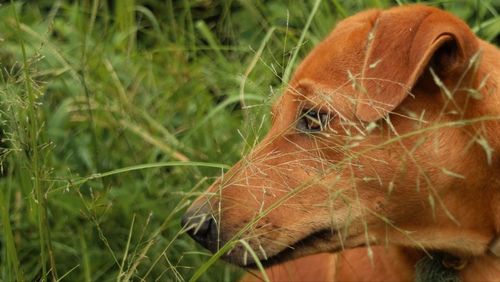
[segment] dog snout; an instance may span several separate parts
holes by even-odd
[[[204,247],[211,251],[217,251],[217,242],[218,238],[217,225],[213,215],[210,213],[198,212],[194,212],[188,211],[182,218],[181,222],[182,226],[191,237],[200,244]]]

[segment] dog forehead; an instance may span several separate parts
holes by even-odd
[[[423,14],[444,12],[436,9],[420,5],[412,5],[401,7],[396,7],[385,11],[377,10],[369,10],[357,14],[339,22],[331,33],[311,51],[298,67],[290,82],[287,90],[274,105],[274,112],[285,104],[294,105],[289,101],[309,99],[318,93],[318,91],[301,91],[304,85],[313,85],[315,89],[320,89],[320,96],[333,95],[339,99],[346,99],[354,103],[360,94],[359,89],[363,89],[364,69],[367,65],[367,54],[375,36],[379,20],[383,14],[390,15],[399,14],[404,18],[417,19]],[[387,70],[388,73],[396,71],[392,68]]]
[[[338,23],[335,29],[321,42],[313,49],[297,68],[288,88],[283,95],[278,98],[273,105],[272,110],[273,115],[277,115],[284,108],[289,108],[294,105],[298,105],[297,101],[306,100],[319,102],[311,104],[323,104],[318,99],[318,91],[324,94],[341,93],[344,98],[357,95],[352,85],[352,78],[360,75],[363,67],[366,46],[369,38],[369,35],[380,12],[379,10],[369,10],[350,17]]]
[[[341,21],[331,33],[320,43],[314,48],[298,67],[291,84],[292,86],[300,85],[302,81],[311,81],[329,88],[336,89],[348,83],[351,75],[356,76],[361,74],[365,56],[366,47],[376,19],[381,12],[378,10],[370,10],[358,14]]]

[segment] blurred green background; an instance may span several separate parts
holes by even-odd
[[[336,22],[363,9],[391,7],[413,1],[363,0],[282,1],[274,0],[187,0],[57,1],[41,0],[37,1],[0,1],[0,209],[0,280],[127,281],[188,281],[196,271],[202,272],[201,281],[234,281],[242,274],[241,270],[222,262],[201,268],[211,256],[180,231],[179,220],[189,202],[206,189],[215,177],[245,154],[269,127],[269,104],[281,93],[293,68],[332,28]],[[421,1],[448,10],[465,20],[479,36],[498,45],[500,41],[500,0]]]

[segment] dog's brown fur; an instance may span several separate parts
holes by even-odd
[[[329,253],[325,253],[303,257],[277,265],[271,267],[265,270],[270,281],[299,281],[303,282],[324,281],[346,281],[359,282],[364,281],[368,282],[383,281],[413,281],[414,266],[420,257],[420,252],[408,248],[404,254],[399,248],[376,246],[372,248],[373,254],[373,260],[368,257],[366,248],[358,248],[347,250],[337,254]],[[262,276],[257,272],[246,275],[241,281],[244,282],[252,282],[263,281]]]
[[[335,280],[368,281],[411,280],[414,276],[414,264],[425,254],[422,250],[435,250],[449,253],[467,260],[467,265],[459,271],[462,280],[498,280],[500,276],[500,258],[489,253],[488,247],[500,234],[500,65],[500,53],[497,48],[477,38],[463,22],[454,16],[434,8],[414,5],[384,11],[372,10],[360,13],[339,23],[333,32],[311,52],[298,68],[287,89],[274,106],[272,128],[258,147],[209,188],[217,197],[201,196],[190,209],[213,215],[217,220],[220,244],[228,242],[235,236],[246,240],[265,264],[266,258],[291,259],[322,252],[341,252],[307,257],[269,268],[268,273],[275,280]],[[334,117],[321,132],[307,134],[296,129],[297,123],[304,115],[304,108],[330,113]],[[240,265],[255,263],[239,243],[223,258]],[[368,249],[374,253],[371,260],[367,254]],[[310,264],[323,270],[313,271]],[[292,271],[294,265],[301,268]]]

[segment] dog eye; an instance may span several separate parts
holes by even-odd
[[[328,126],[329,121],[330,123],[331,118],[329,113],[320,112],[313,110],[303,110],[298,120],[296,127],[299,131],[311,133],[315,132],[319,132],[325,130]]]

